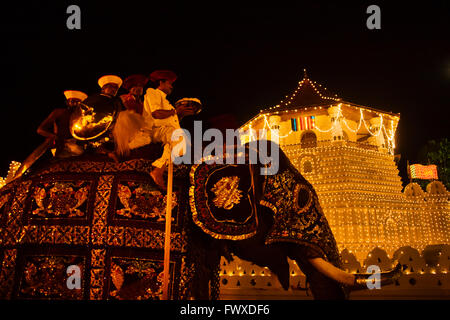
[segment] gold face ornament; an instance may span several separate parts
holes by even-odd
[[[239,180],[240,180],[238,176],[230,176],[228,177],[224,177],[219,180],[214,186],[211,190],[217,196],[213,200],[214,205],[219,208],[223,208],[227,210],[232,210],[233,206],[239,204],[242,197],[242,191],[238,189],[239,185]]]

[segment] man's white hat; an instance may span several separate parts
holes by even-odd
[[[63,92],[67,100],[70,99],[78,99],[81,101],[85,100],[87,98],[87,94],[84,93],[80,91],[74,90],[67,90]]]
[[[122,84],[123,80],[119,77],[114,75],[106,75],[99,78],[98,83],[101,88],[105,85],[109,83],[113,83],[118,85],[119,89]]]

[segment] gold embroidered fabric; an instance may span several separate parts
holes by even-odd
[[[159,299],[162,259],[164,255],[166,194],[148,187],[151,182],[148,174],[152,161],[137,159],[119,163],[100,161],[79,161],[68,159],[47,165],[41,170],[15,180],[0,189],[0,299]],[[190,287],[193,280],[193,264],[181,263],[187,254],[186,250],[188,239],[183,222],[188,210],[187,200],[180,199],[180,190],[189,188],[178,183],[174,184],[171,242],[171,271],[170,298],[175,299],[190,299]],[[66,287],[66,268],[71,265],[79,266],[81,273],[82,289],[70,290]]]
[[[239,180],[240,180],[238,176],[232,176],[228,177],[224,177],[219,180],[214,186],[211,190],[217,196],[213,200],[215,206],[219,208],[223,208],[227,210],[232,209],[235,204],[239,204],[240,200],[242,197],[242,191],[238,189],[239,185]]]

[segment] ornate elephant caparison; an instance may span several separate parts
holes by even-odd
[[[160,145],[151,145],[147,151],[138,150],[126,161],[115,163],[105,155],[89,154],[56,161],[45,161],[0,190],[0,298],[7,299],[159,299],[161,295],[164,250],[165,196],[153,183],[149,176],[152,160],[162,151]],[[257,165],[202,164],[174,166],[174,195],[173,199],[169,298],[174,299],[219,299],[219,263],[222,256],[230,260],[231,254],[259,265],[268,267],[277,277],[286,290],[289,285],[289,266],[286,258],[295,260],[307,277],[313,296],[319,299],[346,299],[347,288],[311,263],[311,259],[319,257],[337,269],[342,265],[335,240],[313,188],[291,164],[280,149],[279,170],[277,174],[268,176],[260,175]],[[81,275],[81,290],[72,290],[66,285],[68,266],[78,265]],[[392,279],[392,273],[385,277]]]

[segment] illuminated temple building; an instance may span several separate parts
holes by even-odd
[[[387,271],[397,259],[409,266],[408,274],[421,276],[441,274],[442,278],[430,280],[429,288],[446,288],[447,295],[450,287],[447,274],[450,259],[449,206],[449,193],[440,181],[430,182],[425,191],[417,183],[411,183],[403,189],[395,159],[396,129],[401,115],[346,101],[332,94],[325,88],[308,77],[305,70],[304,77],[293,92],[277,105],[261,111],[242,126],[245,141],[257,139],[259,129],[266,129],[268,138],[276,141],[277,136],[281,148],[300,172],[315,188],[326,217],[335,236],[346,270],[353,272],[365,272],[368,265],[376,264]],[[247,269],[245,274],[264,276],[264,270],[238,260],[229,265],[223,263],[222,278],[226,279],[227,286],[237,288],[234,281],[240,270]],[[299,269],[292,265],[291,277],[299,274]],[[260,282],[260,288],[266,288],[269,283],[266,278]],[[400,279],[407,286],[413,287],[408,281]],[[242,288],[245,281],[240,281],[238,287]],[[236,297],[236,291],[229,296]]]

